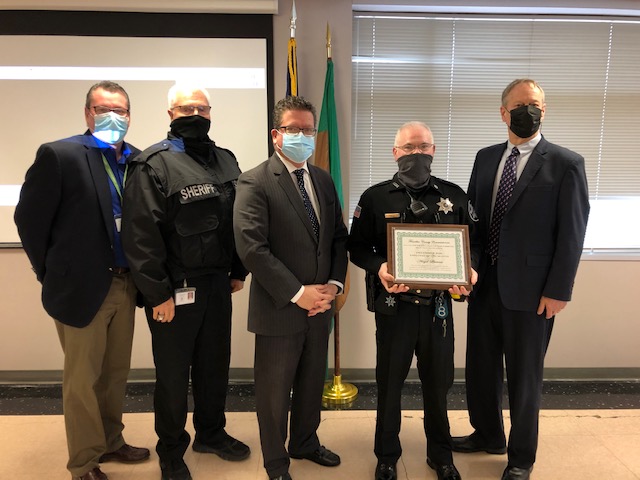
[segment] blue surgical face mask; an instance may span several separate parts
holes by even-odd
[[[122,141],[127,133],[129,124],[127,117],[118,115],[113,112],[109,112],[94,116],[95,126],[93,136],[106,143],[113,145]]]
[[[305,136],[301,131],[297,134],[291,134],[283,133],[282,153],[291,160],[296,163],[303,163],[312,155],[315,148],[315,137],[311,137]]]

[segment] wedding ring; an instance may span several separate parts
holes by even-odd
[[[158,314],[157,319],[159,320],[163,320],[164,318],[164,314]]]

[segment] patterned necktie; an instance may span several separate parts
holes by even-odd
[[[303,199],[304,205],[312,225],[316,238],[320,237],[319,236],[319,222],[307,191],[304,184],[304,169],[298,169],[293,172],[297,178],[297,183]]]
[[[489,245],[488,252],[493,264],[498,259],[500,229],[503,218],[506,211],[508,202],[513,192],[516,181],[516,162],[520,152],[515,146],[506,161],[504,167],[496,196],[489,232]]]

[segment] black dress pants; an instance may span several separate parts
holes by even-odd
[[[505,446],[505,436],[502,411],[504,357],[506,364],[511,425],[508,446],[508,466],[530,468],[535,462],[538,439],[538,425],[542,388],[544,359],[552,332],[554,319],[547,320],[544,315],[539,315],[534,311],[515,311],[506,309],[501,302],[497,280],[497,266],[490,266],[482,283],[478,287],[469,303],[468,318],[466,368],[466,387],[470,420],[480,441],[487,446],[499,448]]]
[[[394,463],[400,458],[402,451],[399,436],[401,421],[401,391],[410,368],[414,353],[417,358],[417,367],[422,386],[424,410],[424,427],[427,440],[427,456],[438,464],[451,464],[452,460],[450,432],[447,414],[447,394],[453,382],[453,350],[454,346],[453,323],[451,313],[451,301],[447,296],[446,301],[449,311],[445,325],[442,318],[434,318],[434,307],[416,305],[403,301],[399,302],[396,315],[384,315],[376,312],[376,331],[377,353],[376,376],[378,391],[378,401],[374,451],[379,462]]]
[[[313,452],[320,446],[317,431],[321,418],[321,408],[326,369],[330,314],[320,314],[309,319],[305,330],[294,334],[279,336],[256,335],[255,358],[254,368],[256,407],[264,466],[270,478],[286,474],[290,463],[289,454],[301,455]],[[288,449],[285,449],[289,407],[291,408]]]
[[[159,439],[156,449],[162,462],[182,457],[190,442],[190,436],[185,429],[188,406],[187,400],[190,376],[194,403],[194,413],[193,418],[197,441],[213,446],[225,439],[225,407],[230,359],[231,327],[231,302],[230,281],[227,274],[219,273],[187,279],[187,287],[196,287],[195,304],[176,306],[175,318],[169,324],[153,321],[151,308],[145,309],[152,336],[153,353],[156,370],[156,382],[154,396],[155,426]],[[184,282],[179,282],[175,287],[182,287]]]

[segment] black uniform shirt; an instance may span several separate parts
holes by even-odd
[[[353,263],[376,276],[382,263],[387,262],[387,225],[391,223],[410,223],[471,225],[477,219],[464,191],[458,186],[452,183],[432,176],[426,187],[417,193],[411,193],[395,177],[371,187],[364,192],[354,213],[350,234],[347,246]],[[428,208],[422,216],[417,216],[410,210],[411,200],[420,201]]]

